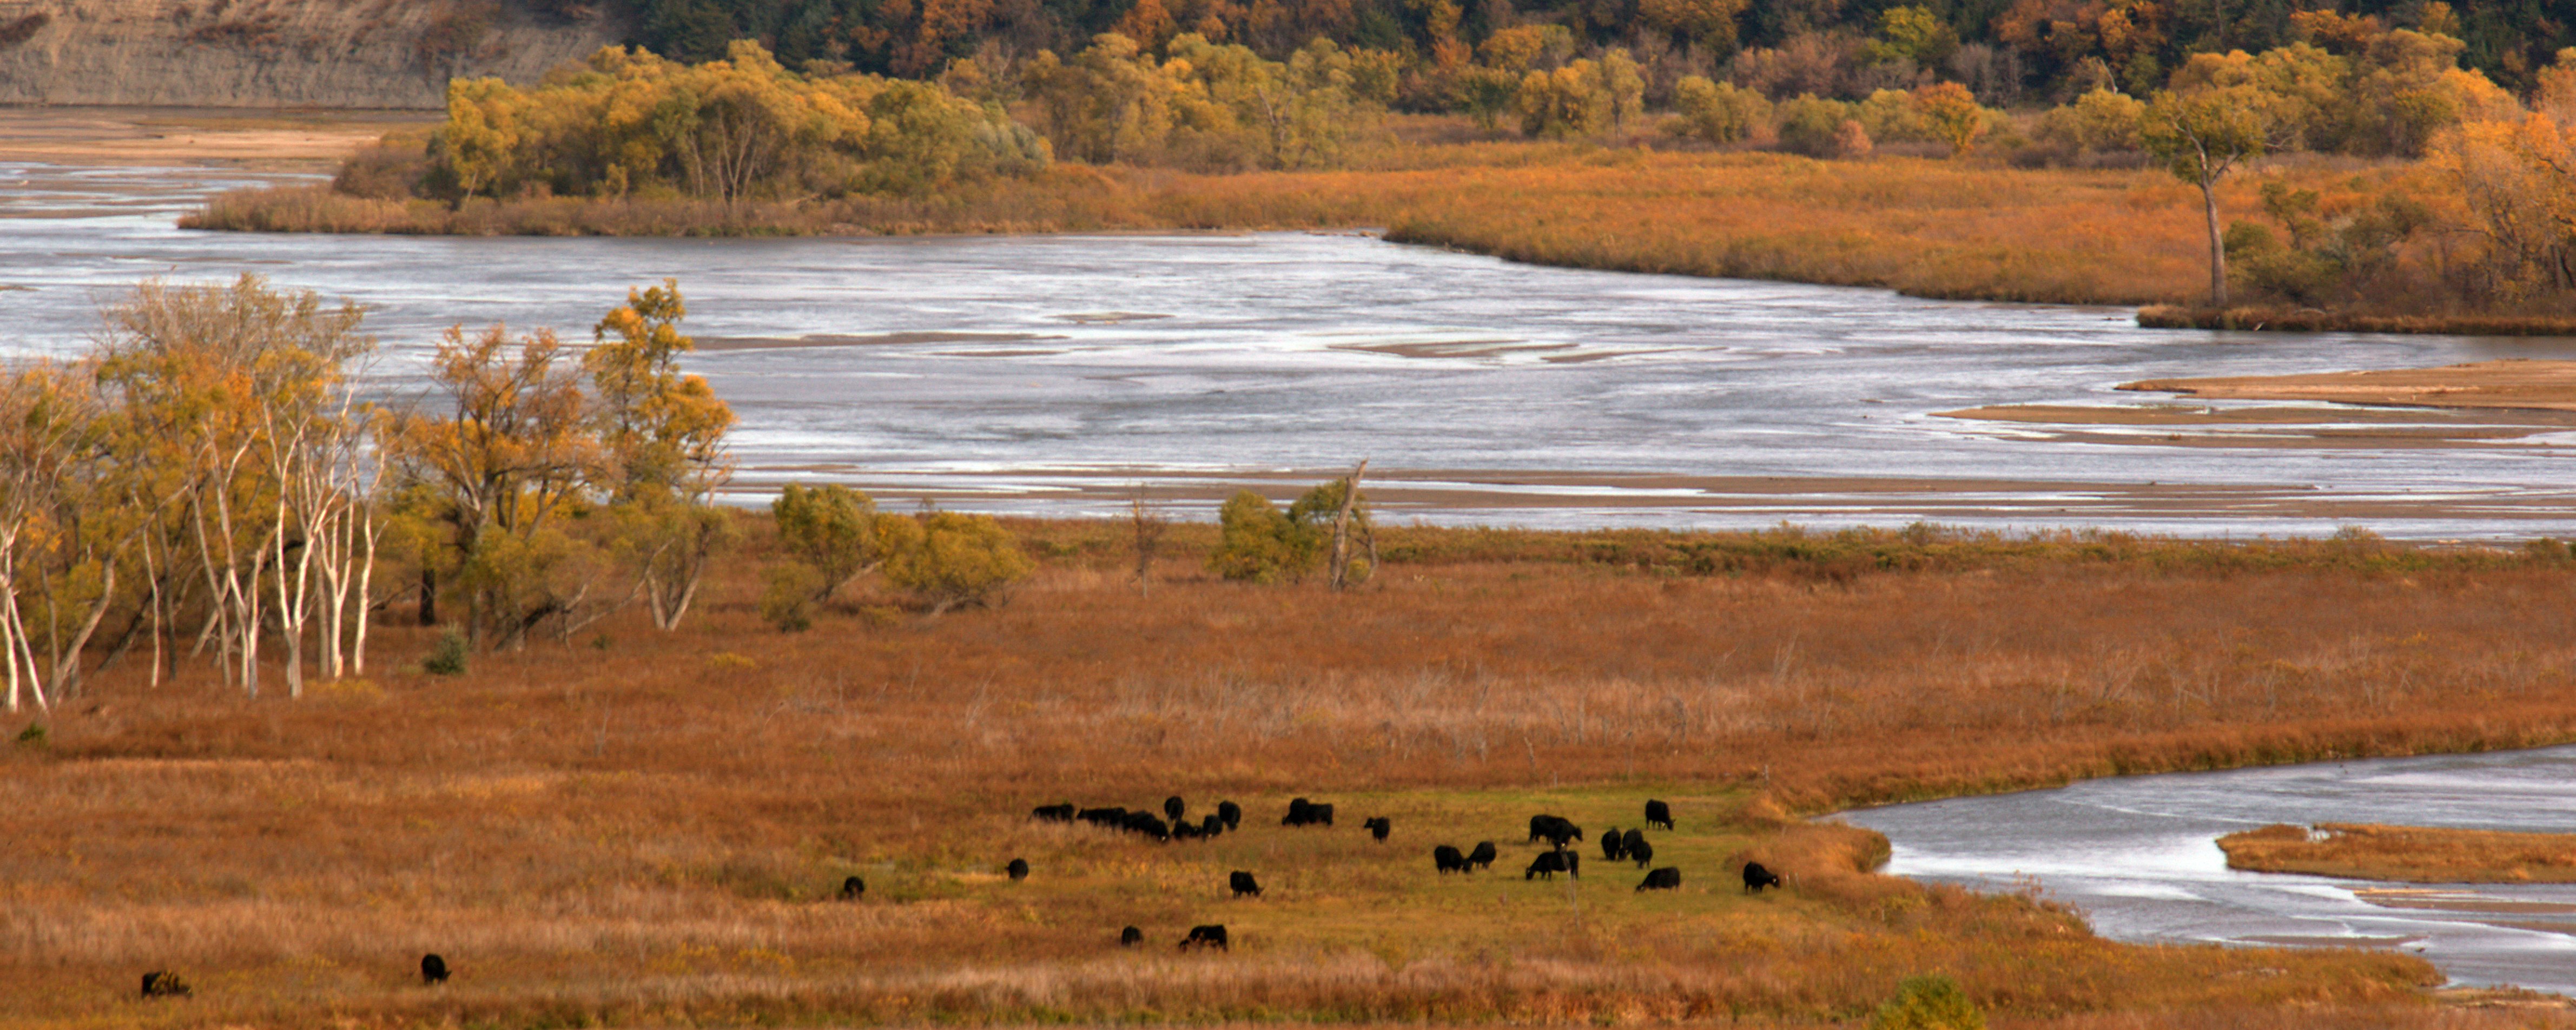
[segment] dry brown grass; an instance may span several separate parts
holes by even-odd
[[[2576,740],[2576,573],[2563,548],[2487,556],[2376,548],[2374,561],[2195,561],[2032,554],[1879,571],[1786,559],[1728,576],[1601,556],[1572,535],[1404,532],[1407,559],[1355,593],[1213,582],[1193,571],[1208,532],[1184,533],[1151,598],[1138,598],[1113,524],[1021,523],[1043,567],[1007,606],[924,619],[863,598],[796,636],[767,631],[753,615],[760,547],[712,587],[704,617],[669,635],[633,619],[600,637],[483,658],[462,678],[383,672],[370,687],[250,702],[194,677],[152,692],[124,672],[102,678],[52,725],[51,743],[0,758],[11,833],[0,851],[0,1026],[548,1024],[970,1020],[1814,1021],[1857,1018],[1913,972],[1948,971],[2007,1025],[2082,1028],[2319,1025],[2565,1025],[2443,1011],[2417,992],[2437,977],[2417,960],[2385,953],[2111,945],[2037,899],[1924,889],[1859,871],[1883,845],[1863,831],[1783,823],[1782,810],[2056,782],[2080,775]],[[1636,895],[1634,869],[1591,867],[1580,885],[1433,876],[1429,845],[1497,839],[1513,865],[1527,813],[1557,810],[1590,827],[1630,825],[1642,796],[1673,800],[1684,826],[1656,837],[1660,861],[1686,869],[1685,891]],[[1149,805],[1169,794],[1244,802],[1249,833],[1166,846],[1025,819],[1036,803]],[[1275,826],[1291,794],[1396,818],[1397,840]],[[151,1007],[125,998],[149,968],[183,970],[200,996]],[[1232,956],[1175,956],[1181,929],[1226,921],[1242,940]],[[1746,898],[1726,878],[1747,857],[1788,870],[1789,892]],[[428,949],[448,955],[460,979],[439,992],[414,986],[409,964]],[[1260,870],[1271,897],[1231,903],[1219,886],[1230,868]],[[1156,947],[1129,954],[1108,944],[1124,923],[1146,926]],[[398,628],[385,653],[418,655],[431,631]],[[853,872],[871,884],[862,904],[826,900]],[[1040,871],[1014,886],[998,870],[1016,855]],[[1662,555],[1714,538],[1664,534]]]
[[[2346,878],[2421,883],[2576,882],[2576,835],[2523,833],[2369,824],[2323,823],[2313,827],[2277,825],[2225,835],[2217,840],[2233,868],[2270,872],[2295,872]]]
[[[2133,304],[2185,299],[2206,285],[2206,255],[2196,194],[2161,171],[2019,170],[1981,163],[1905,158],[1835,163],[1769,153],[1664,152],[1544,143],[1465,143],[1392,147],[1356,171],[1203,175],[1155,169],[1059,167],[1032,179],[996,181],[943,196],[730,207],[695,201],[484,200],[453,212],[441,203],[362,200],[305,188],[227,194],[186,225],[239,230],[558,235],[964,233],[1385,227],[1394,239],[1560,266],[1884,287],[1922,296],[2039,302]],[[2339,195],[2373,192],[2410,174],[2406,168],[2308,162],[2285,163],[2235,180],[2221,192],[2232,218],[2259,214],[2258,183],[2266,176]]]

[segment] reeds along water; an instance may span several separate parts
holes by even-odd
[[[1390,147],[1357,171],[1201,175],[1159,169],[1059,167],[1025,178],[997,179],[926,196],[870,196],[805,204],[555,198],[469,201],[460,211],[441,203],[360,200],[312,186],[226,194],[187,224],[213,229],[461,234],[718,235],[1089,231],[1107,229],[1279,229],[1380,226],[1396,239],[1561,266],[1887,287],[1922,296],[2041,302],[2128,304],[2181,300],[2205,288],[2207,252],[2196,194],[2159,171],[2016,170],[1980,163],[1903,158],[1830,163],[1786,155],[1626,151],[1530,143]],[[2355,177],[2351,170],[2293,165],[2268,173],[2300,185],[2332,188]],[[2260,215],[2253,185],[2239,184],[2221,191],[2232,217]]]
[[[860,592],[801,635],[769,631],[755,614],[763,540],[707,587],[705,621],[665,635],[636,615],[587,640],[482,657],[460,678],[388,670],[369,689],[318,687],[302,702],[246,701],[199,675],[148,690],[133,667],[102,674],[42,747],[9,747],[0,763],[17,845],[0,851],[0,1021],[67,1018],[130,986],[126,967],[184,969],[209,1020],[323,1011],[401,1022],[461,997],[486,1014],[1041,1018],[1312,1013],[1343,1019],[1847,1019],[1868,1012],[1904,974],[1946,969],[2003,1019],[2071,1018],[2068,1026],[2218,1025],[2173,1013],[2394,1004],[2393,1025],[2482,1025],[2412,1006],[2429,967],[2393,954],[2113,946],[2033,898],[1981,898],[1862,874],[1884,843],[1860,831],[1792,823],[1792,810],[2137,771],[2576,738],[2576,616],[2562,603],[2576,576],[2565,550],[2431,551],[2359,540],[2282,546],[1853,534],[1565,534],[1390,529],[1389,565],[1360,591],[1216,582],[1195,571],[1213,530],[1176,531],[1152,594],[1139,597],[1117,525],[1019,522],[1044,567],[1005,607],[926,617]],[[1633,896],[1633,874],[1520,893],[1517,878],[1436,879],[1425,839],[1378,846],[1361,832],[1249,833],[1165,848],[1025,817],[1035,803],[1249,802],[1255,825],[1292,795],[1367,797],[1402,830],[1472,840],[1559,803],[1631,818],[1650,783],[1683,812],[1683,832],[1654,834],[1659,860],[1689,867],[1685,891]],[[1117,927],[1150,924],[1156,940],[1209,920],[1236,926],[1236,954],[1207,960],[1116,949]],[[381,990],[429,950],[462,970],[441,1000]],[[1750,858],[1787,872],[1792,888],[1748,900],[1727,888],[1726,863]],[[1243,912],[1215,909],[1228,868],[1258,869],[1270,896]],[[404,627],[383,644],[397,665],[426,650],[435,631]],[[1013,854],[1049,872],[1016,885],[995,872]],[[865,902],[835,900],[851,874],[869,879]],[[1733,552],[1736,568],[1681,560]]]

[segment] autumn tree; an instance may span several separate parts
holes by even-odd
[[[1676,82],[1673,104],[1679,117],[1669,130],[1676,134],[1694,137],[1712,144],[1723,145],[1753,138],[1767,127],[1771,116],[1771,104],[1759,92],[1727,83],[1719,83],[1700,76],[1687,76]]]
[[[878,517],[874,500],[864,493],[834,483],[816,488],[790,482],[770,505],[782,548],[795,560],[815,571],[809,590],[812,600],[825,600],[852,580],[878,567],[886,554],[878,538]]]
[[[2227,303],[2227,275],[2223,236],[2215,194],[2218,183],[2243,163],[2266,151],[2271,128],[2262,100],[2249,86],[2159,92],[2148,105],[2141,126],[2140,140],[2146,151],[2174,176],[2198,188],[2203,199],[2208,242],[2210,303],[2221,307]]]
[[[594,430],[601,445],[610,515],[620,526],[618,545],[637,576],[637,586],[657,627],[674,630],[692,605],[708,561],[732,539],[730,513],[712,503],[714,494],[730,481],[733,469],[725,439],[736,418],[701,377],[680,373],[676,360],[694,346],[677,328],[687,311],[675,280],[659,287],[631,290],[627,304],[611,311],[594,329],[595,343],[581,358],[591,380]]]
[[[883,571],[887,583],[910,593],[936,615],[961,606],[993,605],[1011,585],[1028,576],[1034,567],[1010,532],[990,517],[934,510],[916,519],[897,517],[878,520],[885,556]]]
[[[1941,82],[1917,88],[1911,96],[1912,104],[1922,117],[1933,135],[1948,146],[1953,157],[1969,152],[1986,130],[1987,111],[1977,103],[1966,87],[1954,82]]]

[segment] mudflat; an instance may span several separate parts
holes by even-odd
[[[2576,361],[2507,359],[2428,368],[2358,371],[2286,375],[2145,380],[2121,385],[2120,390],[2172,392],[2213,399],[2284,401],[2325,401],[2354,404],[2418,407],[2576,411]]]

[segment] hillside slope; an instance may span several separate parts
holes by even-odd
[[[622,25],[575,7],[571,16],[539,16],[518,0],[505,4],[481,0],[0,0],[0,104],[392,108],[440,108],[449,76],[494,74],[521,83],[623,37]]]

